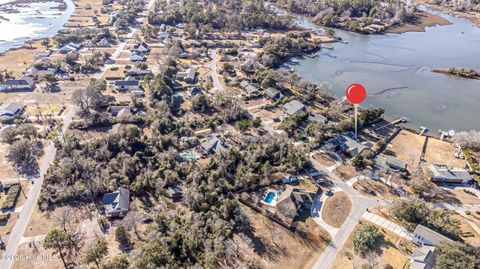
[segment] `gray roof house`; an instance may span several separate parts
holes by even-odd
[[[311,121],[319,123],[324,124],[328,123],[328,119],[322,115],[318,113],[312,112],[309,115],[309,116],[308,120]]]
[[[116,217],[124,217],[129,210],[130,196],[129,190],[121,187],[115,191],[111,193],[106,193],[103,197],[103,204],[107,217],[111,218]]]
[[[176,79],[185,81],[185,82],[189,83],[193,83],[195,80],[196,74],[196,70],[194,67],[191,67],[186,70],[187,71],[180,72],[182,71],[177,72],[176,77]]]
[[[432,175],[431,180],[435,182],[448,183],[457,183],[464,184],[472,180],[473,178],[468,171],[460,168],[455,168],[449,167],[445,165],[438,165],[434,164],[429,166],[429,169]]]
[[[5,90],[6,91],[33,91],[35,88],[35,84],[33,79],[34,78],[25,76],[18,79],[12,79],[6,80],[4,84]]]
[[[418,248],[411,254],[410,259],[411,262],[410,269],[432,269],[435,263],[435,254],[436,248],[433,246],[426,246],[426,245]]]
[[[145,53],[151,50],[150,49],[150,48],[148,44],[144,42],[134,45],[134,47],[133,51],[136,52],[141,53]]]
[[[295,188],[290,188],[280,194],[280,196],[276,205],[277,211],[281,216],[282,218],[287,224],[292,225],[293,221],[299,212],[304,209],[310,209],[314,202],[315,197],[315,193],[311,192],[306,192],[303,190]]]
[[[246,80],[242,80],[239,85],[240,85],[241,88],[244,89],[249,85],[251,84]]]
[[[283,98],[283,96],[280,91],[274,88],[270,87],[264,90],[264,94],[265,96],[273,101],[277,101]]]
[[[451,239],[422,225],[419,224],[414,231],[412,241],[416,244],[420,246],[425,246],[423,245],[431,246],[435,246],[441,242],[454,242]]]
[[[341,134],[336,136],[336,137],[329,140],[329,145],[333,146],[336,150],[340,150],[353,157],[359,154],[364,150],[368,148],[369,148],[369,146],[358,142],[356,140],[345,134]]]
[[[130,111],[130,107],[128,106],[122,106],[118,105],[120,106],[110,106],[108,109],[108,110],[111,114],[111,115],[116,117],[121,111],[125,110],[125,109]],[[123,113],[125,113],[124,111]]]
[[[374,166],[379,169],[396,170],[401,171],[405,171],[406,169],[406,162],[397,158],[390,156],[386,155],[388,156],[377,156],[374,161]]]
[[[19,105],[14,103],[11,103],[6,106],[2,108],[1,106],[0,109],[0,116],[7,116],[12,117],[17,114],[21,112],[23,109],[23,107]]]
[[[297,100],[293,100],[283,105],[283,108],[287,117],[288,116],[299,114],[302,113],[306,111],[306,106]]]
[[[136,53],[133,53],[130,58],[130,61],[134,62],[145,61],[146,59],[146,57],[144,55]]]
[[[201,144],[201,147],[203,151],[207,154],[213,154],[218,153],[222,151],[224,151],[228,149],[228,145],[217,137],[218,136],[213,136]]]
[[[131,80],[121,80],[115,81],[114,87],[116,91],[127,91],[140,90],[140,81],[136,80],[133,80],[129,79]]]
[[[250,95],[258,94],[259,93],[259,89],[256,87],[250,84],[251,85],[249,85],[245,88],[246,92]]]

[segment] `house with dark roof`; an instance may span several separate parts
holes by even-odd
[[[282,99],[283,97],[283,96],[280,91],[274,88],[270,87],[264,90],[264,95],[271,100],[275,102]]]
[[[150,51],[150,48],[148,44],[144,42],[137,44],[134,45],[134,49],[131,51],[141,53],[146,53]]]
[[[126,73],[127,76],[134,77],[138,79],[142,78],[149,75],[153,75],[152,74],[151,70],[145,69],[146,70],[141,69],[133,68],[129,70]]]
[[[66,54],[73,51],[77,51],[81,49],[81,45],[73,42],[71,42],[66,45],[62,46],[58,51],[63,54]]]
[[[182,198],[184,189],[179,185],[175,184],[174,185],[170,185],[167,189],[166,193],[167,197],[171,199],[175,202],[180,201]]]
[[[115,81],[114,88],[117,91],[123,92],[128,91],[136,91],[140,90],[140,81],[135,79],[131,80],[119,80]]]
[[[35,88],[35,83],[32,77],[24,76],[18,79],[10,79],[6,80],[3,86],[4,86],[5,91],[33,91]]]
[[[436,253],[436,248],[433,246],[427,246],[425,245],[418,248],[411,254],[410,258],[411,266],[410,264],[410,269],[431,269],[433,268],[435,264]]]
[[[407,166],[406,162],[402,160],[389,155],[385,156],[381,156],[379,155],[375,158],[374,163],[374,167],[378,169],[384,169],[396,171],[405,171]]]
[[[288,188],[281,193],[277,200],[276,207],[277,213],[283,221],[291,226],[295,218],[301,211],[305,209],[309,210],[313,204],[315,199],[315,193],[311,192],[307,192],[303,190],[296,188]]]
[[[285,115],[288,116],[297,115],[302,113],[306,111],[306,106],[297,100],[293,100],[283,105],[283,110],[285,111]]]
[[[105,214],[110,218],[123,217],[128,213],[129,209],[130,198],[130,194],[129,190],[121,187],[116,191],[109,193],[104,194],[103,199],[103,206],[105,210]]]
[[[352,138],[347,134],[340,134],[335,137],[329,140],[327,144],[326,145],[327,148],[334,150],[339,150],[352,157],[355,157],[366,149],[370,148],[370,146],[366,144],[361,143]]]
[[[423,245],[431,246],[435,246],[439,244],[441,242],[454,242],[451,239],[422,225],[419,224],[414,231],[412,241],[416,244],[420,246],[425,246]]]
[[[459,168],[454,168],[443,165],[434,164],[429,166],[429,169],[431,173],[431,180],[435,182],[444,183],[450,183],[465,184],[472,180],[473,180],[473,176],[467,171],[463,169]]]
[[[217,153],[228,150],[228,145],[217,136],[213,136],[201,144],[201,147],[204,153],[208,155]]]

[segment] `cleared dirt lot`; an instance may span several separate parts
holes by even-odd
[[[254,235],[258,240],[254,240],[256,252],[249,248],[244,254],[244,258],[264,268],[304,268],[304,264],[308,263],[312,259],[321,253],[325,245],[322,240],[318,241],[314,238],[311,240],[306,239],[297,235],[275,223],[274,223],[264,216],[253,211],[247,207],[241,207],[251,219]],[[306,227],[310,227],[316,233],[321,234],[322,232],[317,229],[307,220],[305,223]],[[243,240],[239,238],[234,239],[238,242]],[[319,234],[317,238],[323,238]]]
[[[384,153],[398,158],[407,162],[407,169],[411,172],[417,169],[425,139],[425,137],[416,134],[408,131],[402,130],[388,146]]]
[[[425,158],[426,162],[430,164],[444,164],[453,167],[463,168],[465,160],[454,158],[454,154],[457,149],[451,143],[432,138],[429,138],[426,149]]]
[[[360,192],[365,195],[375,197],[379,196],[384,199],[391,201],[397,199],[398,199],[399,196],[388,186],[382,182],[371,179],[364,179],[366,180],[362,180],[359,182],[354,184],[353,187]]]
[[[322,212],[322,217],[326,223],[335,227],[340,228],[347,218],[351,212],[352,204],[350,199],[346,193],[342,192],[336,192],[333,196],[328,198],[325,203]]]

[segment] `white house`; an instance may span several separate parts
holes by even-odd
[[[416,228],[413,235],[412,241],[416,244],[420,246],[426,245],[429,246],[435,246],[441,242],[445,241],[448,242],[453,242],[452,240],[447,237],[428,228],[424,226],[419,224]]]
[[[136,52],[141,53],[145,53],[150,51],[150,48],[148,44],[144,42],[142,42],[142,43],[134,45],[134,47],[133,51]]]

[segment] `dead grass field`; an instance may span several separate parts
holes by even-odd
[[[402,269],[409,260],[407,253],[401,247],[397,237],[391,233],[378,230],[384,235],[385,239],[381,245],[377,246],[378,258],[378,268],[384,268],[385,265],[389,264],[396,269]],[[352,242],[353,238],[353,233],[352,233],[342,249],[330,267],[330,269],[336,269],[355,268],[354,265],[361,269],[362,264],[366,264],[366,261],[354,253]],[[403,241],[402,243],[410,250],[414,249],[413,243]],[[356,230],[361,227],[362,224],[358,224],[355,229]]]
[[[430,164],[444,164],[453,167],[463,168],[465,161],[454,157],[454,152],[457,150],[454,145],[448,142],[433,138],[429,138],[428,140],[425,157],[426,162]]]
[[[325,203],[322,212],[322,217],[326,223],[335,227],[340,228],[345,221],[348,217],[351,212],[352,204],[350,199],[348,195],[343,192],[336,192],[333,196],[328,198]]]
[[[0,53],[0,69],[6,69],[10,72],[12,72],[13,76],[16,77],[20,76],[22,73],[26,72],[29,67],[34,63],[36,57],[31,57],[34,55],[45,50],[45,48],[41,45],[41,41],[37,41],[32,44],[32,48],[21,48],[8,51],[4,53]]]
[[[5,143],[0,143],[0,172],[1,170],[0,177],[0,182],[8,182],[13,181],[17,179],[17,176],[12,166],[8,161],[6,156],[8,151],[9,145]]]
[[[314,159],[323,165],[328,167],[333,165],[337,162],[336,161],[333,157],[328,154],[324,153],[322,154],[318,153],[320,154],[315,154],[313,157]]]
[[[317,235],[309,241],[305,236],[301,237],[273,222],[267,218],[257,213],[246,207],[241,207],[245,212],[252,222],[254,240],[256,252],[249,248],[243,254],[245,259],[264,268],[304,268],[304,264],[308,262],[313,258],[320,254],[325,246],[323,231],[314,228],[312,224],[307,221],[304,227],[311,228]],[[235,236],[235,240],[241,244],[242,239]]]
[[[408,131],[402,130],[388,146],[385,154],[394,156],[398,158],[407,162],[407,169],[411,172],[417,169],[421,154],[425,138],[425,137],[419,135]]]
[[[390,187],[386,185],[382,182],[371,179],[366,179],[354,184],[353,187],[360,192],[365,195],[374,197],[378,196],[386,200],[392,201],[399,198],[399,197]]]
[[[342,179],[342,180],[347,181],[354,177],[362,175],[367,172],[357,171],[352,165],[348,163],[344,163],[344,164],[340,166],[336,169],[334,170],[334,174]]]

